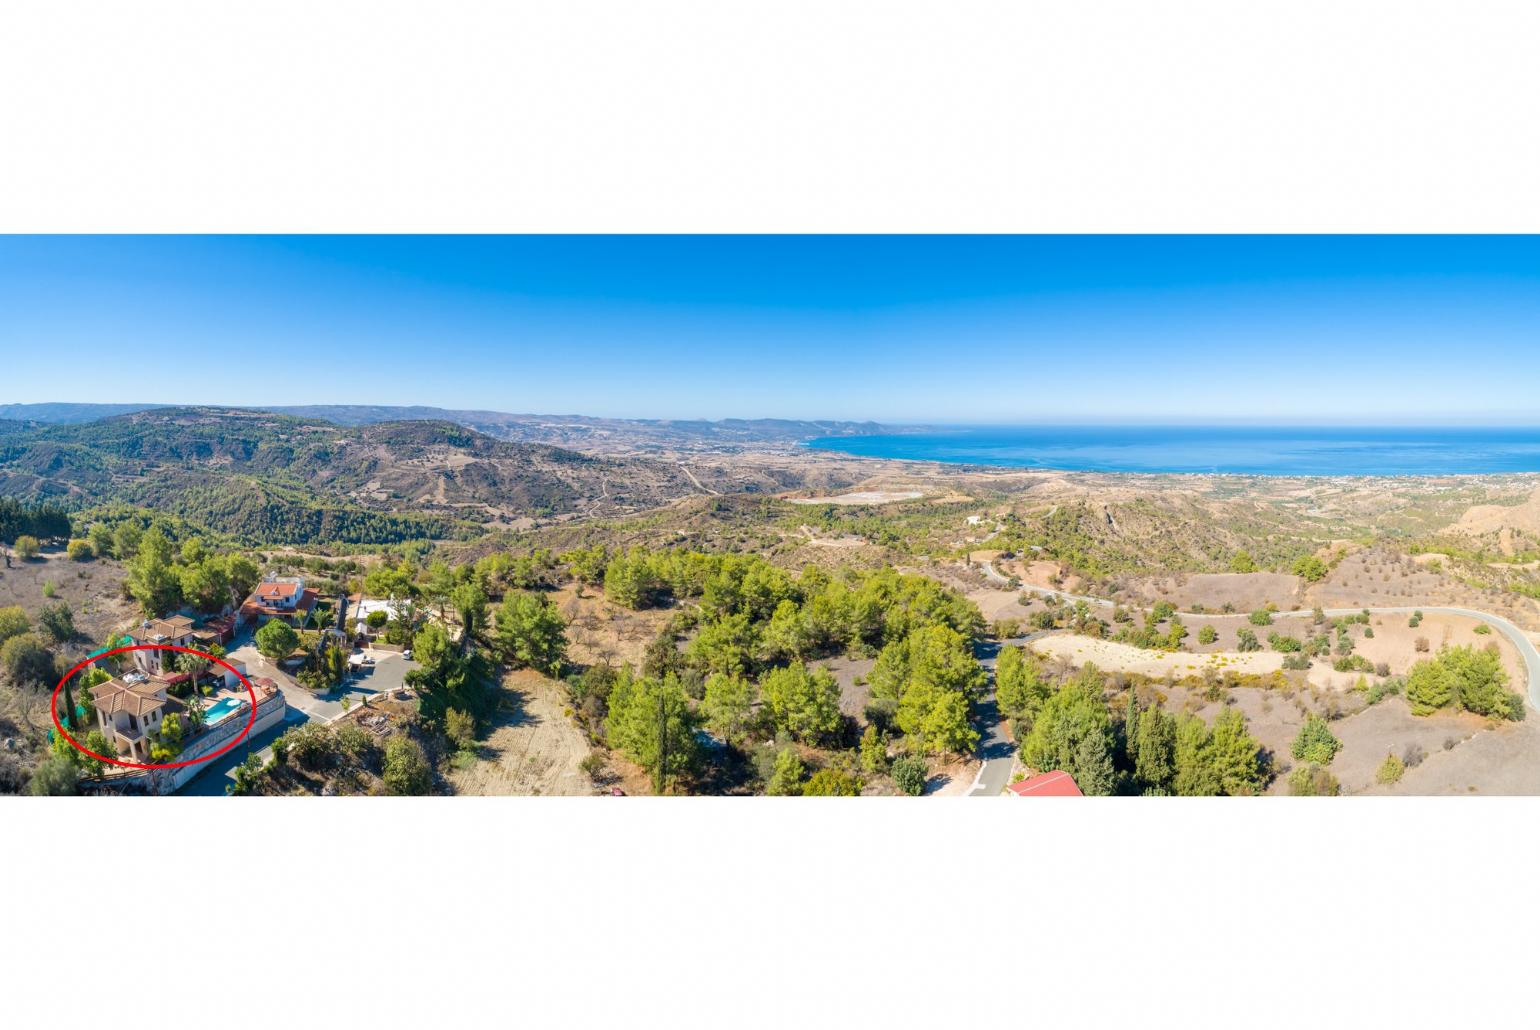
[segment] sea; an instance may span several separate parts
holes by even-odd
[[[993,466],[1103,472],[1196,473],[1283,476],[1435,476],[1540,472],[1540,428],[1457,427],[1143,426],[1074,426],[950,427],[872,435],[824,437],[806,442],[809,448],[863,456]]]

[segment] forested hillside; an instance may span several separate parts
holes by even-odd
[[[451,422],[411,421],[343,427],[322,421],[236,409],[184,408],[138,412],[81,424],[53,425],[0,422],[0,495],[27,501],[50,498],[75,509],[115,502],[151,507],[248,540],[277,543],[316,542],[389,543],[412,538],[470,535],[482,527],[529,517],[622,513],[659,505],[704,489],[678,465],[633,458],[596,457],[557,447],[498,440]]]

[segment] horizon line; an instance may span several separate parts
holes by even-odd
[[[641,422],[783,421],[787,422],[870,423],[893,428],[1048,428],[1078,426],[1156,427],[1363,428],[1540,428],[1540,413],[1448,414],[1419,418],[1403,414],[1369,418],[1340,415],[1297,416],[1283,415],[1249,416],[1226,414],[1181,417],[1146,414],[1101,416],[1057,414],[1010,420],[939,416],[894,419],[874,416],[706,415],[636,415],[520,411],[483,407],[451,407],[430,403],[380,403],[343,401],[273,404],[242,402],[131,402],[50,400],[0,402],[0,408],[57,406],[127,408],[122,414],[166,408],[224,408],[274,412],[292,408],[430,409],[446,413],[481,413],[522,417],[605,419]]]

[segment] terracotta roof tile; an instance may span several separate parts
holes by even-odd
[[[1014,795],[1024,797],[1033,796],[1078,797],[1083,796],[1071,775],[1063,771],[1055,770],[1032,777],[1010,785],[1008,789]]]

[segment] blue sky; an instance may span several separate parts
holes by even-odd
[[[1057,421],[1540,422],[1540,237],[54,237],[0,237],[0,402],[65,401],[255,404],[370,403],[637,417],[802,417],[1001,424]]]

